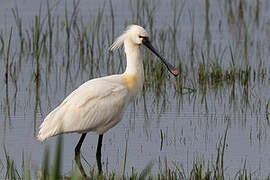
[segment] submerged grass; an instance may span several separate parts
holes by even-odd
[[[65,81],[65,93],[70,80],[77,78],[77,74],[82,74],[87,73],[90,78],[104,75],[104,71],[108,74],[120,73],[125,69],[124,54],[121,50],[113,55],[105,51],[115,38],[115,26],[116,22],[115,11],[112,1],[109,1],[108,6],[109,13],[104,13],[106,2],[99,8],[95,16],[90,16],[89,21],[80,15],[79,8],[80,0],[74,0],[71,12],[68,11],[67,2],[65,3],[64,14],[64,18],[57,16],[53,16],[58,7],[51,7],[48,0],[46,11],[42,11],[42,2],[38,14],[34,16],[33,23],[29,26],[25,24],[17,6],[12,11],[16,27],[18,38],[20,43],[17,43],[21,60],[23,56],[32,56],[36,67],[36,79],[42,79],[40,72],[42,68],[47,69],[45,82],[55,73],[51,73],[51,66],[56,68],[62,65],[65,69],[64,73]],[[244,39],[238,45],[242,45],[241,58],[235,58],[237,52],[232,52],[232,48],[229,44],[229,51],[225,47],[218,55],[215,49],[216,45],[211,43],[211,23],[210,16],[212,7],[209,0],[205,0],[205,31],[204,35],[206,42],[206,47],[199,48],[195,31],[195,23],[194,12],[189,11],[191,22],[191,36],[188,51],[190,55],[187,60],[181,53],[180,43],[181,35],[181,18],[185,11],[186,2],[171,1],[172,19],[168,27],[158,27],[155,17],[157,14],[158,4],[154,1],[129,1],[129,5],[131,12],[132,21],[127,24],[136,23],[145,26],[148,30],[154,45],[180,69],[180,76],[177,80],[175,88],[178,96],[183,95],[183,89],[190,89],[188,82],[195,76],[194,82],[198,82],[196,89],[217,88],[224,83],[230,85],[237,83],[241,85],[245,85],[252,79],[263,79],[267,78],[267,71],[265,67],[259,66],[255,70],[249,62],[250,50],[252,45],[248,37],[252,30],[246,24],[246,3],[240,0],[234,3],[232,1],[224,2],[225,10],[225,14],[228,19],[227,24],[232,26],[232,35]],[[146,76],[145,86],[145,90],[161,94],[156,97],[162,97],[166,96],[166,91],[161,92],[156,89],[163,89],[164,82],[169,82],[169,86],[175,83],[168,75],[162,64],[158,61],[153,61],[153,55],[147,51],[144,54],[144,68]],[[259,17],[258,10],[259,6],[257,1],[257,5],[254,8],[254,20],[259,23]],[[224,62],[234,61],[232,66],[224,68]],[[74,77],[71,73],[72,69],[77,69]],[[232,58],[230,61],[229,56],[223,55],[230,52]],[[0,34],[2,45],[5,37]],[[12,55],[17,51],[10,51]],[[58,59],[62,56],[62,62]],[[17,39],[13,37],[13,42]],[[184,68],[181,64],[185,64]]]
[[[149,51],[143,50],[145,81],[143,93],[143,97],[145,108],[148,94],[153,94],[153,103],[157,111],[164,111],[169,103],[166,97],[170,96],[172,91],[180,106],[182,98],[185,94],[192,95],[200,93],[202,101],[206,99],[206,93],[210,90],[217,90],[222,89],[226,86],[231,88],[230,103],[237,99],[236,85],[241,90],[240,104],[249,104],[249,91],[252,84],[266,83],[270,78],[268,67],[263,65],[267,63],[262,59],[263,45],[268,46],[253,38],[254,26],[261,32],[265,31],[260,19],[260,2],[257,0],[254,6],[248,6],[244,0],[232,0],[224,1],[224,15],[226,22],[221,20],[219,29],[225,29],[231,39],[226,43],[222,42],[220,50],[216,51],[217,44],[213,43],[212,28],[217,24],[212,24],[215,17],[212,17],[212,1],[205,0],[204,33],[200,34],[195,30],[201,26],[197,24],[196,14],[193,10],[188,10],[191,22],[190,35],[187,48],[183,48],[184,41],[181,34],[183,25],[182,18],[186,10],[186,1],[171,0],[172,19],[168,20],[168,26],[161,26],[157,23],[158,5],[155,1],[138,0],[129,2],[132,20],[124,23],[128,24],[135,23],[146,27],[155,47],[167,58],[178,67],[181,76],[175,79],[170,77],[167,71],[163,66]],[[44,13],[41,3],[39,11],[33,18],[29,26],[25,21],[17,6],[11,10],[16,25],[5,34],[0,30],[0,56],[3,60],[4,80],[6,87],[5,94],[6,116],[10,116],[9,88],[11,79],[15,87],[14,100],[18,90],[17,84],[20,79],[21,64],[30,63],[34,69],[28,73],[30,81],[34,83],[34,136],[36,128],[36,114],[41,111],[40,96],[44,89],[49,89],[51,79],[64,80],[65,90],[81,76],[80,81],[85,80],[85,73],[89,79],[99,76],[123,72],[125,67],[125,57],[122,49],[112,54],[106,50],[123,28],[117,29],[116,24],[118,24],[113,1],[109,1],[109,13],[106,13],[106,2],[98,9],[96,15],[89,15],[87,19],[80,14],[79,4],[81,0],[73,1],[73,8],[70,14],[66,3],[64,10],[64,18],[54,14],[58,7],[52,7],[49,0],[47,0],[47,7]],[[93,169],[89,171],[90,179],[226,179],[224,172],[224,159],[227,129],[223,138],[218,144],[216,160],[211,167],[200,162],[195,162],[190,172],[185,171],[173,161],[173,167],[168,167],[167,160],[157,173],[151,173],[152,166],[159,163],[151,162],[139,173],[132,169],[130,175],[126,174],[127,148],[126,144],[125,158],[122,173],[113,172],[100,175]],[[50,165],[49,158],[49,150],[45,151],[43,164],[40,171],[32,173],[26,162],[20,172],[5,150],[6,179],[28,179],[32,176],[41,179],[82,179],[77,170],[73,169],[69,177],[64,177],[61,173],[61,137],[58,143],[55,161]],[[254,177],[244,166],[234,177],[238,179],[244,179]],[[263,109],[269,125],[269,99]],[[258,66],[251,65],[251,58],[254,53],[260,61]],[[160,148],[162,151],[164,133],[160,130],[161,142]],[[48,105],[54,96],[47,97]],[[14,105],[14,114],[16,111],[16,99]],[[53,91],[57,91],[57,82]],[[257,49],[253,51],[255,43]],[[230,63],[226,67],[226,62]]]
[[[159,157],[158,161],[151,161],[143,168],[141,172],[136,172],[133,166],[129,175],[123,170],[123,174],[115,172],[104,172],[103,174],[99,174],[96,170],[92,168],[87,172],[88,176],[87,179],[97,179],[104,180],[111,179],[109,180],[117,179],[115,180],[122,179],[141,180],[145,179],[170,180],[174,180],[178,179],[185,180],[219,180],[228,179],[232,178],[241,180],[242,179],[251,179],[256,178],[256,173],[247,171],[245,163],[242,169],[239,169],[235,175],[226,175],[226,170],[223,159],[225,155],[227,144],[226,142],[228,130],[228,125],[223,136],[218,143],[217,150],[217,155],[216,160],[207,164],[200,161],[194,161],[192,168],[190,171],[185,170],[181,164],[177,166],[176,160],[171,163],[168,162],[166,157],[162,163]],[[14,161],[10,158],[5,148],[4,148],[6,163],[4,163],[5,173],[5,179],[29,179],[52,180],[67,179],[71,180],[86,179],[82,177],[76,167],[73,168],[68,175],[62,175],[62,152],[63,146],[62,141],[62,136],[59,136],[57,142],[54,160],[51,165],[49,162],[49,150],[47,146],[43,156],[43,163],[41,168],[34,172],[30,168],[29,162],[25,162],[24,154],[22,157],[23,164],[19,170],[15,165]],[[152,172],[153,166],[158,165],[159,169],[155,172]],[[172,164],[171,168],[169,164]]]

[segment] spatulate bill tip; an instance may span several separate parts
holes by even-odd
[[[179,71],[175,69],[176,70],[171,70],[171,72],[174,76],[178,76],[179,75]]]

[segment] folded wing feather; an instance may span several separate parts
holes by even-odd
[[[102,134],[115,125],[120,121],[122,116],[123,110],[126,106],[129,101],[128,90],[123,84],[123,79],[119,76],[116,75],[103,78],[98,78],[87,82],[82,85],[74,91],[54,110],[47,116],[42,124],[41,124],[39,133],[38,138],[42,141],[48,137],[56,135],[63,133],[68,133],[75,132],[82,133],[92,131]]]

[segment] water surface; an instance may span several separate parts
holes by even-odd
[[[168,40],[173,29],[174,15],[172,1],[150,1],[148,11],[136,8],[136,2],[131,5],[128,1],[118,0],[112,0],[115,27],[113,35],[110,29],[112,19],[109,3],[95,3],[91,1],[81,0],[78,6],[77,22],[84,22],[85,26],[90,29],[100,10],[104,8],[100,33],[97,35],[100,39],[101,53],[97,43],[94,49],[94,63],[91,67],[89,58],[84,53],[84,62],[80,61],[79,44],[74,37],[79,37],[74,28],[72,30],[70,52],[67,54],[65,27],[65,2],[54,3],[50,1],[52,15],[55,25],[53,31],[60,34],[53,36],[52,64],[49,68],[49,55],[43,55],[39,56],[40,70],[40,80],[36,80],[37,66],[37,58],[30,47],[22,54],[19,44],[20,40],[11,9],[17,6],[22,19],[24,38],[31,34],[31,27],[34,23],[34,17],[38,15],[41,6],[41,17],[47,17],[47,3],[39,1],[27,0],[21,2],[3,0],[0,9],[0,35],[6,40],[9,36],[11,26],[13,30],[10,55],[8,83],[5,83],[5,69],[4,53],[1,54],[1,78],[0,123],[1,144],[0,161],[5,162],[4,146],[18,168],[22,162],[22,154],[30,159],[32,169],[37,171],[41,166],[45,147],[49,146],[51,160],[54,153],[56,137],[49,138],[45,143],[40,143],[36,138],[38,127],[49,112],[55,108],[66,96],[81,84],[91,78],[122,72],[126,62],[120,63],[118,52],[114,52],[114,59],[110,59],[108,48],[113,39],[120,35],[127,24],[137,23],[145,26],[149,33],[155,46],[175,65],[182,64],[181,76],[176,79],[163,69],[157,70],[160,66],[153,55],[143,50],[145,62],[154,62],[153,73],[146,69],[146,80],[143,93],[128,108],[122,121],[104,135],[102,154],[105,171],[111,171],[122,172],[126,142],[127,144],[127,169],[129,173],[132,166],[138,171],[142,170],[150,161],[154,159],[155,165],[152,171],[158,171],[158,158],[163,162],[166,158],[172,168],[172,162],[184,168],[187,174],[191,171],[193,162],[199,161],[210,166],[216,161],[218,143],[224,135],[228,124],[228,131],[224,159],[225,174],[232,177],[237,171],[245,166],[249,170],[262,177],[267,176],[270,171],[269,134],[268,107],[270,94],[268,90],[270,78],[268,70],[269,66],[269,6],[267,1],[260,1],[258,15],[256,16],[257,3],[250,1],[243,2],[243,17],[239,8],[239,1],[231,3],[221,3],[214,0],[210,1],[210,5],[207,12],[206,1],[179,1],[175,13],[179,13],[183,5],[179,23],[176,27],[175,42]],[[198,78],[198,67],[206,61],[206,67],[212,67],[217,62],[225,72],[234,65],[243,70],[247,67],[251,68],[247,83],[240,78],[235,81],[218,79],[216,82],[202,81]],[[74,165],[74,148],[80,136],[76,134],[68,134],[64,136],[63,163],[63,174],[68,174]],[[92,167],[96,167],[95,154],[98,135],[89,132],[82,148],[83,155]],[[71,1],[67,1],[68,14],[70,18],[74,8]],[[151,29],[151,18],[146,14],[153,9],[153,28]],[[159,72],[164,71],[161,78],[154,79],[155,71]],[[143,13],[145,19],[136,19],[136,12]],[[161,132],[163,137],[163,143],[161,148]],[[44,33],[47,25],[44,20]]]

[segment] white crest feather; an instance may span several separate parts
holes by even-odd
[[[126,33],[123,33],[122,35],[118,37],[110,47],[109,50],[112,51],[121,47],[121,46],[124,42]]]
[[[141,27],[137,25],[129,25],[121,36],[118,37],[115,41],[110,47],[109,50],[112,51],[121,47],[121,46],[124,42],[128,35],[129,34],[135,34],[139,32],[144,36],[148,36],[147,32]]]
[[[118,37],[110,47],[109,50],[112,51],[117,49],[121,47],[121,46],[124,42],[125,39],[128,32],[131,28],[133,26],[137,26],[135,25],[130,25],[128,26],[127,27],[125,31],[124,31],[122,35]]]

